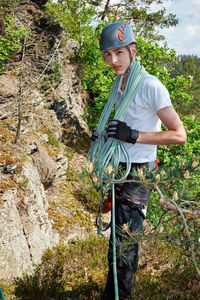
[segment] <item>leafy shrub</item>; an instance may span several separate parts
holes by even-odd
[[[95,13],[94,8],[90,5],[90,1],[88,0],[79,1],[75,0],[69,0],[65,2],[60,2],[53,3],[49,0],[45,5],[47,18],[53,23],[60,23],[64,29],[68,32],[68,36],[82,42],[87,35],[89,29],[91,25],[90,24],[91,20]]]
[[[9,58],[10,58],[13,52],[17,51],[21,51],[22,47],[22,39],[26,41],[27,42],[30,36],[30,30],[26,27],[18,27],[17,29],[13,21],[13,17],[10,15],[6,16],[5,17],[4,24],[6,29],[5,30],[5,38],[4,36],[0,36],[0,72],[2,72],[4,65],[3,63]]]
[[[183,122],[187,135],[187,140],[185,144],[183,145],[158,146],[158,156],[160,163],[161,167],[163,165],[168,166],[172,166],[172,162],[174,161],[174,157],[176,157],[176,160],[183,161],[185,161],[190,158],[191,159],[195,159],[195,158],[200,156],[200,125],[198,120],[196,120],[195,116],[183,116],[181,119]]]
[[[32,275],[26,274],[21,278],[17,278],[15,281],[15,295],[20,299],[26,300],[65,299],[69,297],[73,299],[88,299],[88,297],[93,295],[95,300],[95,294],[98,294],[104,283],[101,279],[105,277],[106,267],[105,269],[108,243],[106,239],[95,236],[93,236],[83,241],[71,241],[68,246],[60,245],[51,250],[46,251],[43,257],[40,265],[36,266]]]

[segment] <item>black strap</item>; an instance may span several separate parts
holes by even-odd
[[[131,169],[134,169],[139,168],[145,165],[147,163],[131,163]],[[124,169],[126,169],[127,164],[123,162],[120,162],[119,165],[121,167]]]

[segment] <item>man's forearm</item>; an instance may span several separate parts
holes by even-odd
[[[161,145],[180,144],[184,144],[186,140],[186,134],[184,129],[182,130],[177,131],[173,130],[169,130],[157,132],[139,132],[139,136],[136,142],[137,143],[146,144],[157,145]]]

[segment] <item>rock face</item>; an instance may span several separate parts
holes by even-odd
[[[2,99],[8,97],[17,95],[17,94],[19,91],[19,79],[15,76],[11,74],[4,74],[0,76],[0,96]]]
[[[66,180],[66,170],[70,158],[66,157],[66,146],[71,147],[71,151],[77,150],[81,152],[81,143],[89,143],[88,128],[87,123],[81,118],[85,113],[85,104],[88,96],[82,91],[79,68],[72,60],[80,46],[77,41],[70,39],[65,43],[60,42],[67,36],[64,32],[62,37],[62,29],[59,24],[48,27],[47,21],[43,15],[42,4],[47,1],[35,1],[27,0],[14,3],[13,9],[15,16],[15,26],[28,26],[31,31],[31,46],[26,49],[23,61],[20,51],[15,53],[15,57],[7,62],[4,73],[0,75],[0,212],[0,280],[4,280],[21,275],[25,271],[31,269],[33,265],[39,263],[45,250],[57,244],[60,236],[52,230],[52,221],[48,218],[47,209],[48,205],[47,201],[48,187],[53,183],[55,178],[62,180]],[[50,80],[54,74],[50,63],[53,55],[61,70],[60,78],[54,82]],[[16,151],[14,144],[16,129],[20,122],[20,134]],[[47,76],[53,86],[45,85],[43,74]],[[23,153],[30,159],[24,163],[22,157]],[[37,139],[36,150],[32,146]],[[60,146],[54,147],[55,139]],[[54,141],[49,140],[53,135]],[[78,148],[72,147],[76,144]]]
[[[74,138],[78,137],[83,140],[88,138],[88,133],[89,129],[86,123],[82,118],[85,113],[85,101],[84,97],[81,93],[81,84],[77,74],[77,69],[73,66],[68,65],[63,71],[63,78],[61,83],[55,91],[56,98],[51,108],[56,112],[57,117],[61,124],[63,129],[63,134],[62,139],[68,141],[72,144],[75,144]]]
[[[48,154],[46,150],[42,147],[38,141],[36,141],[37,151],[33,154],[32,153],[32,158],[37,169],[40,177],[40,179],[44,187],[44,188],[48,188],[53,182],[56,176],[57,167],[55,162],[51,158]]]
[[[59,240],[58,234],[53,232],[51,222],[46,211],[48,205],[43,186],[40,181],[40,177],[37,170],[30,161],[23,169],[21,175],[21,179],[26,186],[23,191],[19,191],[17,188],[9,189],[2,197],[0,201],[0,270],[0,280],[12,278],[13,277],[22,275],[23,271],[30,269],[34,263],[39,263],[44,250],[57,244]]]
[[[70,64],[68,58],[69,53],[73,57],[76,52],[77,47],[77,41],[70,39],[71,49],[68,44],[67,49],[61,49],[59,53],[59,59],[62,63],[62,75],[60,83],[54,92],[54,100],[51,107],[55,112],[58,119],[63,129],[62,140],[63,142],[68,143],[75,146],[77,137],[78,137],[80,143],[86,140],[89,145],[88,135],[89,129],[87,124],[82,117],[86,112],[85,106],[86,108],[87,95],[82,89],[82,87],[79,72],[79,67],[76,65]]]

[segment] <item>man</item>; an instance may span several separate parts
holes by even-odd
[[[110,91],[115,99],[116,110],[127,100],[127,105],[125,103],[123,109],[127,108],[123,121],[115,118],[109,121],[106,128],[106,140],[114,139],[123,142],[131,162],[131,170],[145,165],[152,171],[155,167],[157,145],[184,144],[186,140],[186,134],[182,122],[172,106],[168,91],[157,78],[145,72],[135,59],[136,51],[136,40],[130,25],[124,22],[115,22],[108,25],[103,29],[100,38],[100,48],[106,61],[118,76],[117,87],[114,92]],[[122,237],[117,229],[121,228],[125,225],[128,225],[131,232],[141,229],[145,215],[147,203],[150,195],[150,190],[136,182],[115,183],[116,202],[115,200],[115,217],[117,248],[117,276],[119,299],[126,299],[130,296],[133,283],[134,274],[137,270],[138,258],[138,247],[137,242],[127,246],[123,251],[123,257],[120,257],[119,252],[120,243],[122,243]],[[115,299],[115,294],[113,268],[113,253],[112,249],[113,235],[113,228],[111,228],[111,234],[108,257],[109,263],[109,271],[106,286],[101,300],[108,300]],[[127,162],[126,156],[121,150],[119,166],[123,169],[126,169]],[[94,129],[92,137],[93,142],[98,141],[99,137],[99,132]],[[161,131],[161,122],[166,126],[167,131]],[[139,68],[138,75],[132,75],[136,68]],[[126,99],[130,98],[129,88],[133,89],[131,100]],[[129,174],[127,179],[135,179]]]

